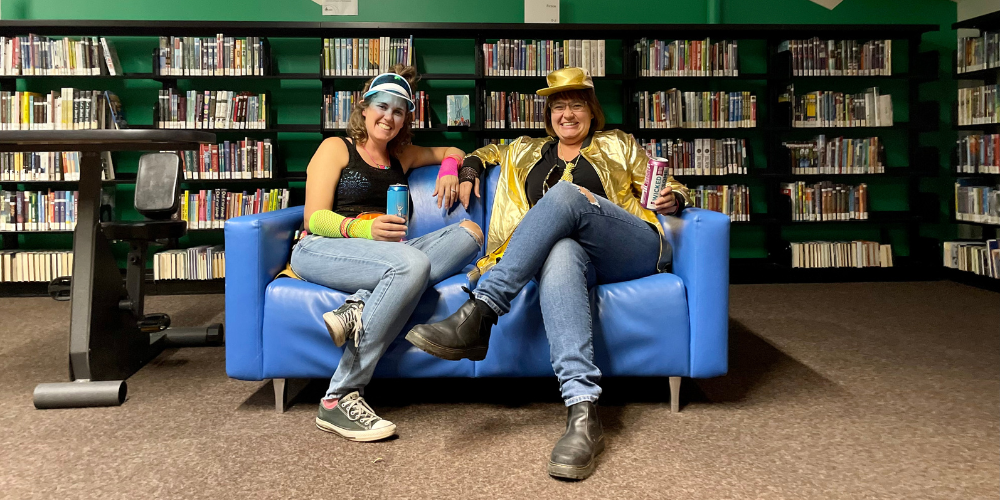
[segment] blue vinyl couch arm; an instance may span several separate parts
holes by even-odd
[[[225,223],[226,278],[225,283],[226,331],[226,369],[229,377],[245,380],[261,380],[263,375],[262,364],[262,329],[265,291],[267,286],[288,262],[294,233],[302,226],[304,207],[300,206],[281,210],[233,218]]]
[[[728,367],[728,315],[730,218],[724,214],[699,208],[686,208],[679,217],[658,216],[667,238],[673,249],[673,272],[683,280],[686,289],[691,330],[690,375],[696,378],[705,378],[726,374]]]

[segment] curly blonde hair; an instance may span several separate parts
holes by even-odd
[[[367,142],[368,136],[365,119],[362,113],[370,104],[368,100],[362,99],[354,107],[349,118],[347,130],[348,135],[354,139],[355,143],[362,146]],[[412,132],[411,128],[412,112],[407,110],[403,125],[395,137],[389,141],[387,148],[389,155],[398,157],[404,147],[412,143]],[[397,64],[389,68],[389,72],[395,73],[406,79],[410,86],[412,95],[416,93],[416,86],[420,77],[415,67]],[[368,92],[374,77],[365,82],[362,92]]]

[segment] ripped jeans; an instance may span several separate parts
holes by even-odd
[[[476,257],[481,245],[470,231],[456,223],[414,239],[403,242],[387,242],[356,238],[329,238],[310,234],[296,244],[292,252],[290,264],[296,274],[307,281],[342,291],[357,291],[346,300],[365,303],[362,315],[362,330],[358,347],[348,340],[325,397],[340,398],[356,390],[363,394],[378,361],[406,323],[426,289],[458,273]]]
[[[510,310],[510,302],[533,277],[538,281],[541,312],[550,347],[550,359],[560,384],[562,396],[567,407],[583,401],[596,401],[600,395],[600,371],[594,363],[592,320],[588,290],[595,285],[632,280],[656,273],[662,238],[654,227],[604,198],[593,195],[594,203],[574,184],[561,180],[548,191],[537,204],[528,211],[514,232],[502,259],[478,284],[474,294],[502,316]]]

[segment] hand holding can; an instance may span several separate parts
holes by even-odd
[[[386,214],[396,216],[402,218],[404,226],[408,226],[409,220],[409,205],[408,186],[404,184],[396,184],[389,186],[387,194],[387,205]],[[404,231],[404,240],[406,234]]]

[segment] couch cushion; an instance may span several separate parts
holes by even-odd
[[[483,200],[472,195],[468,211],[459,202],[449,209],[437,207],[437,198],[433,197],[439,166],[427,166],[411,170],[408,176],[408,184],[411,203],[411,217],[408,234],[411,239],[461,221],[467,219],[477,223],[481,228],[485,228],[484,215],[484,205]]]
[[[307,282],[289,278],[279,278],[267,286],[264,310],[263,329],[263,378],[330,378],[335,371],[343,350],[334,345],[323,323],[322,314],[341,306],[349,294]],[[464,273],[444,280],[424,294],[403,332],[390,346],[377,365],[374,377],[472,377],[474,372],[473,363],[467,359],[458,362],[442,360],[425,353],[402,338],[413,324],[441,321],[456,310],[469,298],[460,288],[469,284]]]
[[[679,376],[688,374],[690,345],[688,311],[684,285],[676,275],[664,273],[626,282],[602,285],[591,290],[591,306],[594,313],[594,339],[595,361],[605,376]],[[511,312],[501,318],[493,330],[487,359],[475,363],[476,377],[518,377],[553,376],[548,345],[540,310],[537,284],[532,280],[512,302]]]

